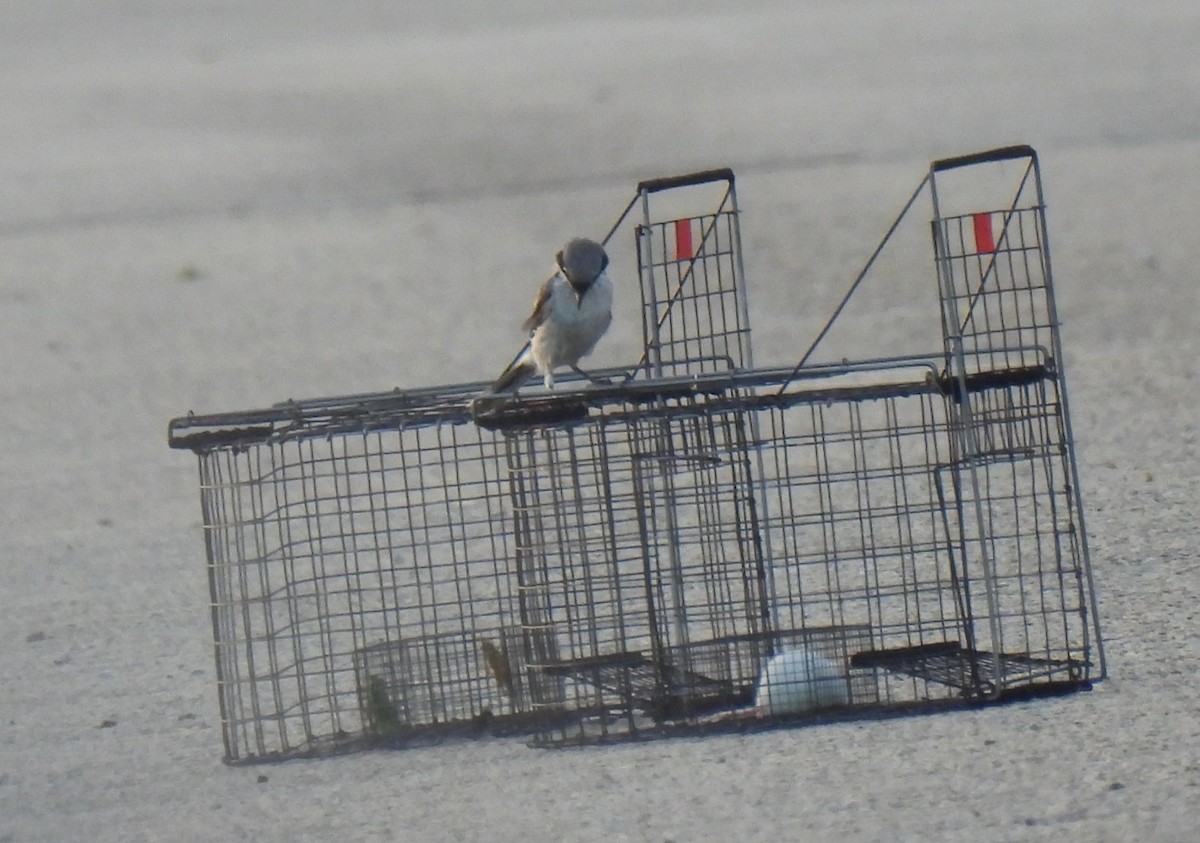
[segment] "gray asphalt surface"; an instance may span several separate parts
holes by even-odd
[[[0,571],[0,841],[139,840],[1194,840],[1200,794],[1196,526],[1200,146],[1200,5],[1166,2],[899,2],[599,3],[163,2],[27,3],[0,12],[0,402]],[[819,326],[931,159],[1019,141],[1042,153],[1089,533],[1112,677],[1089,694],[959,714],[558,753],[502,741],[249,768],[222,767],[194,459],[165,447],[170,417],[266,405],[281,399],[490,378],[512,354],[529,299],[559,243],[606,227],[641,178],[727,164],[738,171],[757,361],[788,362]],[[867,296],[860,332],[841,338],[853,350],[880,340],[893,303]],[[595,362],[622,363],[638,329],[620,313]]]

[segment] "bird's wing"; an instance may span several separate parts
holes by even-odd
[[[545,320],[546,315],[551,305],[551,300],[556,284],[563,282],[558,274],[552,276],[543,284],[535,301],[532,313],[522,324],[522,329],[530,333],[536,330]]]

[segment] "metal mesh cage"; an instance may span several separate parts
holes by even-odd
[[[732,171],[718,170],[685,179],[664,179],[640,183],[638,192],[644,220],[636,229],[643,312],[644,353],[641,362],[649,376],[658,377],[752,367],[749,321],[744,290],[736,196]],[[714,213],[659,219],[661,203],[669,215],[671,205],[660,201],[664,193],[681,191],[711,182],[727,185]]]
[[[724,170],[644,183],[612,231],[630,228],[639,251],[645,350],[611,383],[494,396],[475,384],[288,403],[257,411],[175,419],[169,441],[198,454],[220,706],[227,761],[273,758],[366,745],[405,745],[456,735],[524,734],[537,744],[553,745],[812,720],[1086,687],[1104,675],[1067,407],[1036,156],[1027,146],[935,163],[917,191],[933,197],[933,261],[944,337],[940,349],[831,365],[807,362],[825,330],[794,367],[757,369],[752,362],[732,173]],[[1003,202],[981,202],[980,170],[999,172]]]

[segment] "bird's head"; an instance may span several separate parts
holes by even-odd
[[[557,267],[574,291],[577,301],[581,300],[591,285],[604,271],[608,264],[608,257],[602,246],[592,240],[584,238],[577,238],[569,241],[556,256]]]

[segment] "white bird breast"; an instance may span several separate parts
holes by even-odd
[[[551,299],[545,319],[535,332],[531,344],[532,355],[541,372],[549,372],[558,366],[578,364],[579,360],[591,352],[611,322],[612,285],[606,274],[601,274],[591,285],[581,301],[577,301],[572,288],[565,280],[557,279],[551,291]]]

